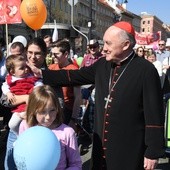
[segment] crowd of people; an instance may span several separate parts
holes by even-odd
[[[147,49],[142,46],[140,46],[135,50],[137,55],[147,60],[153,64],[157,70],[160,77],[161,82],[161,86],[165,95],[170,92],[169,81],[169,76],[170,76],[169,72],[170,68],[169,70],[170,65],[169,61],[170,53],[169,46],[166,42],[165,40],[159,40],[158,43],[158,49],[154,50],[153,48],[149,48]]]
[[[164,124],[165,121],[163,96],[170,92],[168,76],[170,51],[165,50],[166,44],[165,40],[159,40],[159,50],[147,49],[141,46],[135,49],[135,31],[132,25],[128,22],[120,21],[109,27],[104,34],[103,38],[104,44],[101,49],[99,42],[95,39],[89,41],[86,52],[83,56],[81,63],[76,62],[75,58],[70,54],[71,47],[68,39],[62,39],[52,42],[51,36],[47,35],[42,38],[38,37],[32,39],[27,42],[19,39],[11,44],[9,48],[9,54],[7,57],[1,50],[0,61],[0,79],[2,91],[1,92],[1,107],[8,113],[1,113],[4,118],[4,125],[8,125],[9,131],[6,147],[6,154],[4,164],[5,170],[14,170],[16,167],[13,156],[13,145],[19,135],[30,127],[38,125],[47,127],[52,130],[58,139],[61,145],[61,155],[57,170],[72,169],[77,170],[82,168],[82,164],[76,135],[79,133],[77,125],[82,119],[81,126],[86,134],[92,136],[92,151],[90,168],[94,170],[109,170],[113,169],[122,170],[154,170],[158,163],[159,158],[165,157]]]

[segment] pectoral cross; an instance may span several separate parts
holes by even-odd
[[[110,94],[108,94],[108,96],[103,99],[106,101],[105,105],[105,109],[107,109],[108,103],[112,101],[111,97],[110,99]]]

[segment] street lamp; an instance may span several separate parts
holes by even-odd
[[[92,22],[90,21],[88,21],[88,27],[90,28],[92,26]]]

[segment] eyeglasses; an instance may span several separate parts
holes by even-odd
[[[145,52],[143,50],[139,50],[138,52]]]
[[[159,46],[164,46],[166,44],[159,44]]]

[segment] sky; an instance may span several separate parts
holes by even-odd
[[[170,24],[170,0],[128,0],[127,6],[127,10],[138,15],[140,15],[141,12],[146,12],[150,14],[154,15],[160,19],[163,22],[167,24]],[[120,4],[123,0],[119,0]]]

